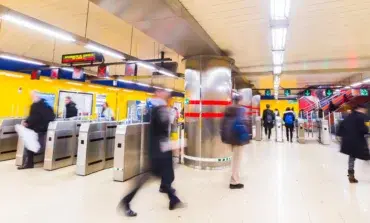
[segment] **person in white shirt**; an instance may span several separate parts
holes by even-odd
[[[107,102],[106,101],[103,105],[103,110],[102,108],[101,116],[105,119],[109,121],[113,121],[114,119],[114,114],[112,110],[109,106]]]

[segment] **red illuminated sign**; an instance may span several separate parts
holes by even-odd
[[[90,52],[86,53],[71,54],[63,55],[62,58],[62,63],[65,64],[73,64],[80,63],[78,64],[85,63],[90,63],[99,62],[103,62],[103,56],[104,55],[93,52]]]
[[[41,71],[39,70],[33,70],[31,73],[31,80],[39,80],[40,78]]]

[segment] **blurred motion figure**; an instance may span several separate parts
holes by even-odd
[[[48,105],[44,99],[40,98],[39,93],[35,91],[31,91],[31,96],[33,103],[31,106],[29,116],[23,124],[26,127],[36,132],[38,136],[38,141],[41,146],[40,151],[44,151],[45,147],[46,139],[46,135],[49,123],[55,119],[55,115],[52,108]],[[17,168],[20,169],[26,169],[33,168],[34,166],[33,158],[35,153],[25,148],[25,153],[23,159],[23,165]]]
[[[78,111],[76,107],[76,105],[72,100],[70,96],[67,96],[65,99],[65,118],[70,118],[77,117],[78,113]]]
[[[263,112],[262,121],[263,119],[263,125],[265,129],[265,135],[269,137],[267,138],[270,139],[271,135],[271,129],[273,128],[275,119],[275,115],[273,111],[270,109],[270,105],[268,104],[267,103],[266,108]]]
[[[365,124],[368,120],[367,113],[367,109],[365,105],[359,105],[340,123],[338,134],[341,138],[341,153],[349,155],[348,168],[348,178],[350,183],[358,183],[358,181],[355,177],[355,172],[354,168],[356,159],[366,160],[370,160],[370,156],[366,137],[365,137],[368,132],[368,128]]]
[[[140,176],[133,190],[121,200],[120,205],[124,210],[126,216],[133,217],[137,216],[137,213],[130,209],[130,203],[137,192],[148,179],[153,175],[161,179],[161,183],[159,191],[168,195],[169,201],[169,209],[172,210],[183,206],[183,204],[175,194],[176,190],[172,186],[175,177],[174,172],[172,156],[172,148],[169,140],[170,132],[170,111],[167,105],[167,101],[170,96],[170,93],[162,89],[158,89],[155,93],[156,97],[151,100],[153,106],[151,110],[150,133],[149,154],[151,173],[145,173]]]

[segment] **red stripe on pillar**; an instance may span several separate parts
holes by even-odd
[[[190,99],[189,104],[198,105],[200,104],[205,105],[230,105],[231,103],[231,101],[226,101],[210,100],[191,100]]]
[[[243,105],[243,107],[248,108],[252,108],[252,106],[249,106]]]
[[[200,116],[204,118],[220,118],[224,117],[224,113],[209,112],[199,113],[191,112],[193,113],[185,113],[185,117],[188,117],[199,118]]]

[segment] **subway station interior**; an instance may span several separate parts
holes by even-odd
[[[0,0],[0,223],[91,223],[146,222],[220,223],[224,222],[247,223],[370,223],[370,157],[367,144],[370,125],[370,33],[366,25],[370,20],[370,0]],[[164,176],[159,180],[153,177],[142,186],[131,203],[125,196],[149,174],[155,175],[152,151],[158,141],[162,154],[170,154],[175,177],[170,189],[163,189]],[[232,137],[236,130],[225,131],[229,108],[240,108],[248,139],[243,145],[231,145],[225,141],[226,135]],[[30,126],[33,106],[41,101],[54,116],[47,122],[42,134]],[[161,105],[169,113],[166,142],[155,140],[159,128],[154,127],[167,113],[161,113],[158,120],[153,114]],[[182,200],[171,208],[173,193]],[[39,115],[35,125],[41,125],[46,116]],[[361,147],[362,155],[353,155],[356,147]],[[156,104],[163,95],[167,96],[164,104]],[[137,213],[128,212],[128,202]],[[32,151],[33,143],[38,144],[37,151]]]

